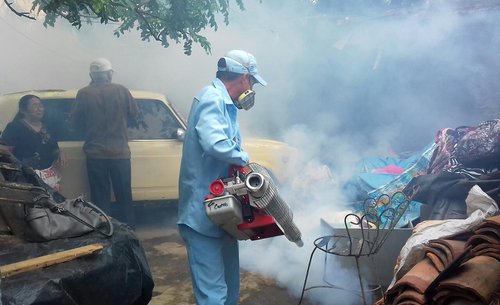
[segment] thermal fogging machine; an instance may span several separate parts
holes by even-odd
[[[206,212],[209,218],[238,240],[257,240],[281,235],[285,235],[287,239],[302,248],[303,244],[300,231],[293,221],[293,214],[289,206],[279,195],[276,187],[268,171],[257,163],[251,163],[244,167],[233,168],[231,177],[213,181],[210,185],[210,195],[206,196],[204,203]]]

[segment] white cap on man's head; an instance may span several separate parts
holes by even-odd
[[[218,66],[218,71],[232,72],[242,74],[249,73],[262,85],[266,87],[267,83],[258,73],[257,63],[255,57],[251,54],[245,51],[241,50],[231,50],[221,57],[225,59],[225,66]]]
[[[90,63],[90,72],[92,73],[105,72],[113,70],[110,61],[104,58],[99,58],[97,59],[96,59]]]

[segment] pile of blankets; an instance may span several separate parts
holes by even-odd
[[[425,258],[417,263],[388,290],[385,299],[378,302],[378,304],[393,305],[421,305],[426,304],[447,305],[482,304],[487,305],[500,304],[500,214],[486,219],[478,226],[471,231],[440,239],[430,240],[425,247]]]

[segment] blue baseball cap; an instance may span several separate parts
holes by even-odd
[[[245,51],[241,50],[232,50],[228,52],[222,57],[225,59],[226,66],[218,66],[218,71],[232,72],[240,74],[249,73],[262,85],[266,87],[267,83],[258,73],[257,63],[255,57],[251,54]]]

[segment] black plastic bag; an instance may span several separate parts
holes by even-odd
[[[455,157],[460,164],[471,167],[483,167],[489,164],[500,165],[500,119],[497,119],[483,122],[476,127],[469,128],[457,143],[455,150]]]

